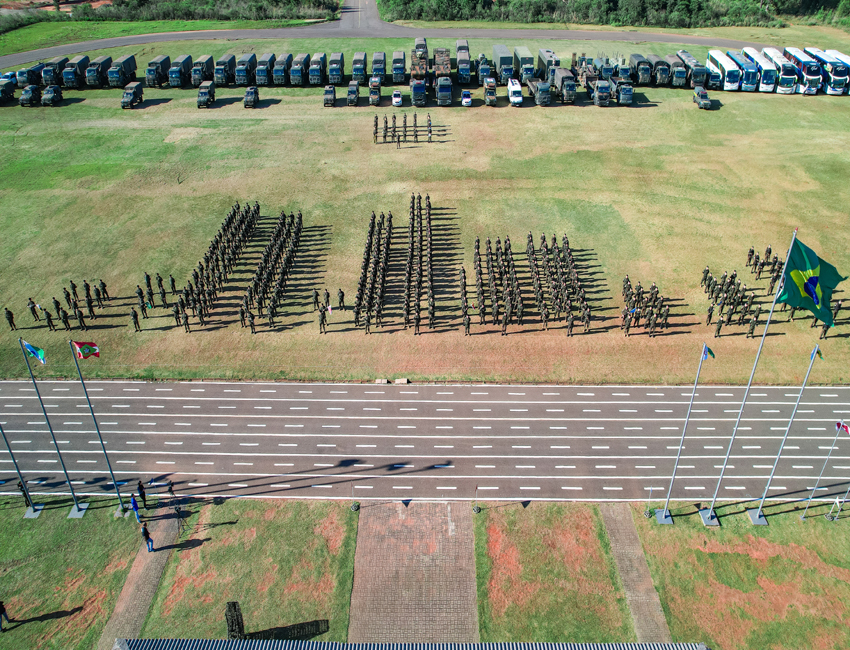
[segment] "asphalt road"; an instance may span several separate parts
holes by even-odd
[[[288,498],[472,499],[477,491],[482,499],[640,500],[665,498],[690,396],[690,387],[615,386],[595,387],[471,385],[411,385],[130,382],[93,382],[88,386],[116,476],[129,493],[138,479],[157,485],[173,479],[178,494],[260,496]],[[760,498],[799,389],[759,387],[752,389],[719,495],[720,500]],[[834,438],[836,421],[850,415],[850,389],[814,387],[805,392],[770,492],[770,498],[797,499],[808,496]],[[741,387],[698,387],[673,498],[706,501],[713,494],[743,393]],[[101,494],[112,489],[104,459],[79,382],[39,382],[39,386],[68,470],[80,493]],[[0,381],[0,420],[30,487],[36,492],[67,493],[58,459],[31,383]],[[841,495],[850,483],[850,439],[843,435],[834,451],[818,497]],[[9,493],[17,481],[8,451],[0,451],[0,476]]]
[[[228,39],[232,40],[301,38],[308,39],[331,38],[411,38],[423,36],[429,38],[482,38],[509,41],[522,39],[541,40],[572,40],[634,42],[655,42],[710,46],[726,49],[740,49],[746,46],[761,47],[758,43],[665,33],[630,31],[532,30],[496,29],[429,29],[419,30],[382,21],[379,16],[375,0],[346,0],[340,15],[340,20],[295,28],[173,32],[110,38],[57,46],[15,54],[0,56],[0,70],[39,60],[46,60],[58,56],[70,56],[98,49],[171,41]]]

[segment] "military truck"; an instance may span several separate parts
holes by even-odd
[[[436,101],[438,106],[449,106],[452,102],[452,85],[451,78],[447,76],[437,78],[435,88]]]
[[[10,79],[2,79],[0,82],[0,101],[5,102],[13,101],[15,99],[14,94],[17,82]]]
[[[42,71],[42,84],[46,86],[53,85],[62,85],[63,83],[62,72],[67,64],[69,59],[63,56],[58,56],[46,63]]]
[[[264,53],[258,61],[255,73],[256,83],[259,86],[270,86],[274,83],[273,72],[276,61],[276,56],[272,53]]]
[[[243,104],[244,108],[256,108],[259,104],[260,101],[258,87],[254,86],[251,86],[246,89],[245,95],[243,99]]]
[[[611,82],[613,96],[618,105],[631,105],[633,102],[633,89],[632,82],[630,77],[612,77]]]
[[[51,84],[44,91],[41,98],[41,106],[57,106],[63,99],[63,95],[61,87],[55,84]]]
[[[614,66],[607,57],[598,57],[593,60],[593,64],[602,79],[609,80],[614,76]]]
[[[63,77],[63,85],[67,88],[71,88],[80,89],[85,81],[85,72],[89,62],[89,57],[86,55],[80,55],[70,60],[66,65],[62,73]]]
[[[136,65],[135,55],[129,54],[122,56],[115,60],[107,72],[108,82],[110,87],[123,88],[130,82],[136,80],[137,63]]]
[[[541,79],[553,83],[554,79],[554,70],[560,67],[561,63],[559,57],[550,49],[542,48],[538,50],[537,69],[536,76]]]
[[[507,47],[501,44],[493,45],[493,55],[492,68],[495,76],[501,84],[506,85],[509,79],[513,78],[514,73],[513,62],[513,58]]]
[[[130,83],[125,87],[121,102],[122,109],[132,108],[135,104],[139,104],[143,102],[143,88],[141,82],[136,81]]]
[[[476,73],[479,81],[479,85],[484,86],[484,80],[488,78],[493,78],[490,64],[486,58],[486,54],[480,53],[476,61]]]
[[[376,106],[380,105],[381,97],[381,78],[377,76],[372,76],[369,81],[369,104],[372,106]]]
[[[344,80],[344,54],[340,52],[331,54],[328,63],[328,80],[330,84],[342,84]]]
[[[394,83],[404,83],[406,80],[406,56],[404,51],[394,51],[392,57],[392,74]]]
[[[241,56],[237,62],[235,74],[235,82],[237,86],[252,86],[255,82],[255,73],[257,65],[257,58],[255,53],[246,53]]]
[[[687,73],[687,81],[691,88],[701,87],[705,85],[707,71],[706,66],[702,64],[686,50],[678,50],[677,55],[685,66]]]
[[[494,78],[489,77],[484,79],[483,83],[484,85],[484,95],[485,105],[490,106],[497,106],[496,82]]]
[[[642,55],[638,53],[634,53],[629,56],[630,68],[633,82],[637,85],[650,85],[653,71],[653,65]]]
[[[311,59],[308,72],[309,84],[312,85],[323,85],[327,74],[327,58],[325,53],[316,53]]]
[[[200,83],[197,100],[197,107],[199,108],[211,106],[215,101],[215,82],[211,80],[207,80]]]
[[[656,86],[664,86],[668,84],[670,73],[670,67],[667,61],[661,58],[660,56],[652,54],[647,57],[647,59],[653,67],[653,79]]]
[[[472,81],[472,65],[469,56],[469,52],[460,50],[457,54],[457,76],[458,84],[470,84]]]
[[[664,57],[671,69],[671,83],[673,87],[684,87],[687,82],[687,70],[682,60],[676,55],[668,55]]]
[[[214,80],[217,86],[224,86],[235,83],[236,58],[234,54],[226,54],[219,58],[215,63],[214,76]]]
[[[554,69],[554,73],[552,74],[551,93],[563,103],[574,103],[576,95],[576,82],[573,73],[567,68],[559,67]]]
[[[366,52],[355,52],[352,62],[352,80],[365,84],[367,81],[367,57]]]
[[[470,52],[468,41],[467,39],[457,39],[456,42],[456,54],[459,54],[461,52],[465,52],[468,56]]]
[[[326,85],[324,89],[323,96],[323,107],[334,107],[336,99],[335,89],[335,85]]]
[[[112,56],[101,56],[91,61],[86,70],[86,86],[92,88],[100,88],[108,84],[108,71],[112,64]]]
[[[426,38],[422,37],[420,38],[416,38],[414,42],[414,50],[424,56],[427,62],[429,56],[427,42]]]
[[[619,63],[615,64],[615,74],[614,76],[622,78],[627,78],[631,81],[631,68],[624,57]]]
[[[357,106],[359,98],[359,89],[360,85],[358,81],[353,80],[348,84],[347,99],[347,106]]]
[[[590,98],[596,106],[608,106],[611,98],[611,86],[608,80],[588,77],[586,84],[586,89]]]
[[[525,46],[518,46],[514,48],[513,63],[514,73],[523,85],[527,79],[534,77],[534,59],[529,49]]]
[[[282,86],[286,84],[288,79],[289,71],[292,65],[293,59],[293,55],[289,53],[281,53],[276,59],[275,65],[273,69],[273,79],[275,84]]]
[[[427,102],[426,89],[426,84],[424,80],[416,79],[411,79],[410,83],[411,93],[411,104],[418,107],[425,107]]]
[[[424,53],[420,50],[412,50],[411,55],[410,80],[412,86],[414,80],[422,82],[427,88],[428,82],[428,61]]]
[[[442,77],[451,77],[451,56],[449,48],[434,48],[434,76],[438,79]]]
[[[203,55],[195,60],[191,70],[191,85],[197,89],[201,84],[206,81],[214,81],[215,62],[211,55]]]
[[[16,79],[18,87],[22,89],[29,85],[38,85],[42,83],[42,72],[45,67],[44,63],[39,62],[30,67],[18,70],[16,74]]]
[[[186,54],[176,57],[168,71],[169,79],[169,86],[173,88],[181,88],[187,85],[191,82],[191,74],[193,65],[193,61],[191,55]]]
[[[40,105],[41,99],[41,92],[40,87],[34,84],[29,84],[23,90],[19,102],[20,106],[27,106],[31,107]]]
[[[379,77],[382,83],[384,82],[387,70],[386,63],[386,54],[383,52],[373,52],[371,74],[372,77]]]
[[[302,53],[296,56],[289,71],[290,84],[294,86],[305,86],[308,82],[308,72],[310,64],[310,54]]]
[[[148,87],[160,87],[168,81],[168,72],[170,68],[170,57],[165,55],[160,55],[150,61],[146,70],[145,83]]]
[[[526,79],[526,85],[529,97],[533,97],[537,106],[549,105],[551,101],[551,87],[549,81],[544,81],[534,77]]]

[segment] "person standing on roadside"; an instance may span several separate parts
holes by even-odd
[[[139,495],[142,501],[144,509],[147,510],[148,508],[146,502],[146,493],[143,485],[140,479],[137,486]]]
[[[153,545],[153,541],[148,529],[147,523],[143,523],[141,530],[141,534],[146,544],[148,552],[154,551]]]
[[[136,517],[138,523],[142,523],[139,515],[139,509],[138,504],[135,498],[135,495],[131,495],[131,507]]]
[[[9,618],[4,604],[1,600],[0,602],[0,632],[4,632],[6,631],[2,626],[2,622],[5,617],[6,622],[8,623],[15,620]]]

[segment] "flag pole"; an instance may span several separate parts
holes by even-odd
[[[819,350],[817,343],[811,354],[810,362],[803,382],[782,440],[762,497],[757,510],[747,510],[753,525],[760,525],[767,526],[768,523],[762,511],[766,497],[791,428],[802,396],[808,381],[809,376],[813,366],[814,360]]]
[[[26,482],[20,470],[15,458],[4,430],[0,424],[0,431],[10,455],[21,484],[22,488],[27,500],[30,504],[31,508],[35,509],[35,506],[28,489],[26,485]]]
[[[707,346],[703,343],[700,355],[698,368],[684,424],[673,472],[671,478],[663,510],[656,509],[655,512],[656,519],[659,524],[672,524],[673,520],[668,508],[671,496],[673,485],[677,471],[683,447],[687,427],[691,413],[694,399],[703,361],[707,355]]]
[[[53,430],[51,425],[42,399],[28,359],[28,356],[23,346],[23,341],[19,337],[19,343],[38,399],[56,450],[74,502],[74,507],[73,514],[82,512],[72,485]]]
[[[109,473],[119,501],[119,506],[122,513],[125,509],[119,487],[110,464],[104,442],[93,409],[81,371],[76,352],[72,341],[69,341],[72,353],[84,393],[95,426],[99,441],[105,457]]]
[[[845,421],[842,419],[839,425],[836,425],[836,434],[833,442],[829,449],[828,453],[819,476],[812,491],[803,514],[800,516],[801,520],[805,520],[808,509],[818,487],[821,479],[829,461],[831,454],[837,443],[841,431]]]
[[[719,520],[714,512],[714,508],[722,481],[734,443],[745,405],[763,347],[778,297],[783,288],[787,269],[787,263],[797,235],[797,229],[795,228],[783,265],[782,277],[775,291],[771,307],[760,342],[749,379],[744,394],[741,407],[738,413],[730,441],[713,497],[709,508],[701,508],[699,512],[705,526],[719,526]]]

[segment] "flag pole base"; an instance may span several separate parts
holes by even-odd
[[[663,509],[655,509],[655,517],[658,524],[667,525],[673,525],[673,520],[669,510]]]
[[[768,522],[765,517],[763,511],[760,509],[748,509],[747,512],[750,518],[753,525],[760,526],[768,526]]]
[[[33,504],[33,506],[29,507],[24,514],[24,518],[31,519],[35,519],[39,517],[44,508],[44,504]]]
[[[72,507],[68,517],[69,518],[79,519],[83,517],[88,507],[89,503],[81,503]]]
[[[712,509],[708,508],[703,508],[699,510],[700,516],[704,525],[707,527],[719,527],[719,521],[716,515]]]

